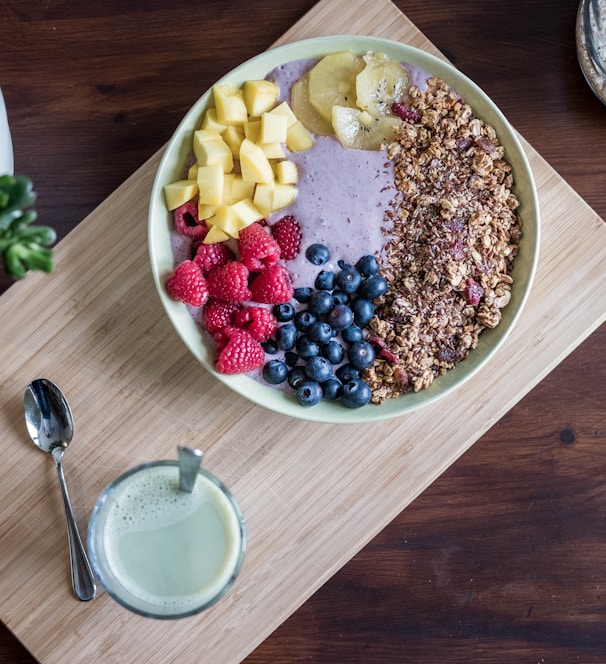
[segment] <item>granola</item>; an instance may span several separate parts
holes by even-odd
[[[517,211],[519,202],[513,190],[512,170],[494,129],[474,115],[470,107],[440,79],[431,78],[426,92],[411,86],[406,119],[397,131],[396,139],[387,149],[388,158],[393,162],[397,192],[386,216],[385,234],[389,236],[383,255],[383,273],[390,284],[387,293],[376,301],[376,315],[371,322],[371,339],[377,348],[377,361],[363,376],[373,390],[373,403],[429,387],[436,377],[451,369],[475,348],[482,330],[497,326],[501,319],[501,310],[509,302],[512,282],[510,271],[519,246],[521,223]]]

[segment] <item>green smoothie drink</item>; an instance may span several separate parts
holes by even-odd
[[[145,616],[159,618],[176,618],[194,614],[210,606],[224,594],[234,581],[242,564],[245,548],[245,529],[241,512],[233,496],[217,478],[204,470],[199,469],[192,493],[179,490],[179,467],[177,462],[161,461],[140,466],[125,473],[105,490],[94,508],[89,531],[89,549],[92,565],[106,591],[126,608]]]

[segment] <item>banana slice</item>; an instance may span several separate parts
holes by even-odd
[[[409,84],[408,72],[397,62],[382,54],[368,53],[363,56],[365,67],[356,77],[356,94],[358,107],[367,111],[372,115],[388,115],[391,111],[391,107],[394,102],[400,102],[406,97]]]
[[[293,86],[291,90],[291,107],[294,113],[297,117],[306,127],[316,135],[323,136],[334,135],[334,131],[331,122],[321,115],[310,102],[309,97],[309,76],[307,73],[297,81]]]
[[[332,109],[334,105],[356,107],[356,77],[364,67],[364,61],[361,56],[357,55],[350,51],[342,51],[325,56],[309,71],[309,101],[328,122],[332,122]]]
[[[373,116],[366,111],[355,108],[333,105],[332,123],[337,139],[347,148],[370,150],[377,150],[383,145],[391,143],[394,139],[395,129],[402,121],[398,118],[391,116]]]

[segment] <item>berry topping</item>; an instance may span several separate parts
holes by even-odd
[[[324,245],[319,243],[315,243],[310,245],[306,250],[306,257],[312,264],[317,265],[322,265],[329,261],[330,257],[330,252],[328,248]]]
[[[186,260],[179,264],[166,282],[166,287],[168,295],[173,299],[191,306],[197,307],[205,304],[209,297],[209,292],[206,281],[199,267],[192,261]]]
[[[267,341],[276,331],[278,327],[278,322],[272,313],[268,309],[261,307],[250,306],[239,309],[235,313],[233,319],[235,325],[247,330],[255,340],[262,342]]]
[[[355,266],[358,270],[364,277],[368,277],[378,272],[379,268],[376,258],[372,255],[365,255],[358,260]]]
[[[203,240],[208,231],[207,227],[204,221],[199,220],[198,215],[198,205],[196,201],[190,201],[174,209],[173,216],[176,230],[182,235],[197,240]]]
[[[408,107],[404,104],[400,102],[394,102],[391,107],[392,114],[402,119],[402,120],[409,121],[413,123],[420,121],[422,116],[419,112]]]
[[[204,328],[213,336],[218,332],[229,326],[233,325],[234,317],[234,313],[240,309],[240,304],[235,302],[226,302],[212,298],[210,298],[203,310],[202,321]]]
[[[280,326],[276,332],[275,338],[279,349],[289,351],[294,349],[297,338],[297,328],[292,324],[287,322],[287,324]]]
[[[224,242],[219,242],[210,244],[199,244],[197,248],[196,253],[193,259],[196,264],[198,264],[203,273],[208,273],[213,269],[228,262],[235,260],[234,254]]]
[[[464,292],[464,296],[467,303],[473,306],[477,306],[484,294],[484,288],[477,282],[471,278],[467,278],[465,287]]]
[[[358,341],[351,345],[351,346],[348,350],[348,359],[353,368],[359,370],[365,369],[371,366],[375,359],[375,351],[372,345],[366,341]]]
[[[208,289],[211,297],[229,302],[242,302],[250,299],[251,293],[248,287],[248,283],[249,271],[245,265],[238,261],[233,261],[214,268],[207,276]]]
[[[262,375],[266,382],[276,385],[282,383],[287,379],[288,373],[288,366],[281,360],[274,359],[267,362],[263,367]]]
[[[240,231],[238,241],[240,259],[251,272],[260,272],[264,270],[269,266],[275,265],[280,257],[280,247],[276,241],[265,229],[261,223],[255,222]]]
[[[272,226],[271,231],[273,236],[280,248],[282,258],[288,260],[294,259],[300,253],[301,239],[301,233],[299,225],[295,218],[290,215],[287,215],[279,220]]]
[[[235,327],[225,327],[221,334],[221,338],[217,343],[217,354],[215,360],[215,367],[218,372],[224,374],[235,374],[247,372],[261,367],[265,359],[265,353],[262,347],[246,330]]]
[[[295,312],[294,306],[290,303],[283,303],[275,305],[272,309],[273,314],[279,322],[287,322],[293,319]]]
[[[308,407],[315,405],[321,400],[323,393],[322,388],[318,382],[307,379],[297,383],[296,391],[296,395],[300,405]]]
[[[358,295],[364,298],[373,299],[386,293],[388,286],[387,281],[381,274],[374,274],[363,280],[358,290]]]
[[[253,280],[250,287],[251,293],[251,298],[256,302],[268,304],[280,304],[288,302],[293,296],[293,288],[290,274],[287,269],[279,265],[270,265]]]
[[[349,327],[353,322],[353,313],[350,307],[346,304],[336,303],[327,315],[327,320],[334,330],[343,330]]]
[[[362,276],[358,271],[358,270],[350,266],[344,266],[336,275],[335,279],[337,287],[342,291],[349,294],[355,292],[362,282]]]
[[[372,395],[370,387],[362,380],[353,380],[343,385],[341,392],[341,400],[344,406],[350,408],[358,408],[363,406],[370,402]]]
[[[374,304],[370,300],[360,297],[354,299],[351,304],[351,309],[353,313],[355,324],[361,327],[366,326],[374,316],[375,308]]]
[[[307,361],[304,368],[306,376],[310,379],[321,383],[329,379],[332,375],[332,365],[327,359],[321,356],[314,356]]]
[[[303,304],[309,302],[313,291],[311,287],[299,287],[294,289],[294,297],[298,302]]]

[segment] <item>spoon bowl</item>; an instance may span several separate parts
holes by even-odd
[[[77,598],[83,601],[92,600],[97,592],[93,574],[89,563],[77,528],[66,485],[62,463],[63,455],[73,437],[74,430],[72,413],[66,398],[58,386],[49,380],[44,378],[34,380],[26,389],[24,397],[24,411],[27,430],[31,438],[38,448],[52,456],[57,468],[65,511],[67,525],[73,589]]]

